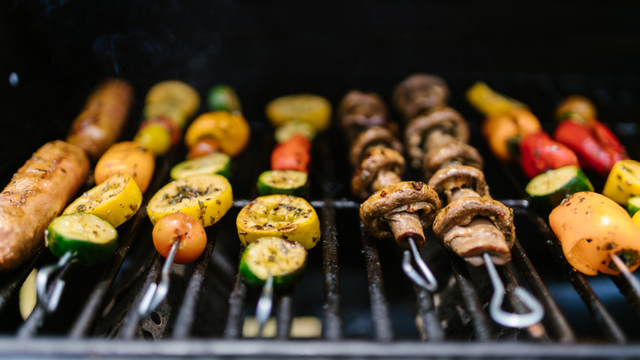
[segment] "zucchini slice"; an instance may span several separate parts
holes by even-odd
[[[313,248],[320,239],[320,226],[318,217],[315,211],[307,201],[298,197],[283,195],[272,195],[257,198],[242,209],[238,215],[236,223],[239,237],[242,243],[246,245],[262,237],[279,237],[289,241],[299,243],[307,249]]]
[[[575,193],[583,191],[594,191],[592,184],[583,172],[576,166],[571,165],[560,168],[554,170],[550,170],[533,178],[528,184],[525,189],[527,193],[532,199],[533,204],[544,209],[551,209],[557,206],[567,197]]]
[[[208,106],[211,111],[215,111],[242,112],[241,105],[239,100],[234,90],[230,87],[226,85],[217,85],[209,90],[207,97]]]
[[[262,196],[277,194],[291,195],[301,197],[307,197],[309,190],[308,174],[304,172],[288,170],[273,170],[269,171],[265,171],[259,176],[257,185],[259,194]]]
[[[204,156],[182,162],[178,164],[171,169],[170,175],[173,180],[181,179],[190,176],[208,174],[215,174],[223,176],[227,179],[230,175],[230,170],[231,158],[227,155],[219,152],[215,152]]]
[[[151,199],[147,207],[148,215],[154,226],[163,216],[180,211],[199,221],[204,227],[212,225],[221,219],[232,206],[233,198],[231,186],[225,177],[218,175],[194,175],[186,178],[173,181],[161,188]]]
[[[299,134],[311,141],[316,137],[316,131],[315,127],[307,122],[296,120],[291,120],[282,125],[277,127],[275,131],[275,140],[279,143],[283,143],[289,140],[293,135]]]
[[[303,246],[275,237],[263,237],[249,244],[242,255],[239,267],[239,272],[241,276],[250,286],[259,287],[264,285],[270,273],[273,277],[274,288],[280,290],[291,286],[297,283],[303,274],[306,267],[307,251]]]
[[[125,174],[114,174],[106,180],[85,193],[68,206],[62,214],[65,215],[80,212],[85,212],[93,214],[107,221],[115,227],[117,227],[132,217],[140,208],[142,201],[142,194],[140,189],[132,177]]]
[[[54,219],[48,226],[45,237],[46,245],[55,256],[60,257],[70,251],[80,264],[85,265],[96,265],[105,262],[112,256],[116,249],[118,244],[118,234],[116,230],[110,223],[95,215],[84,212],[79,212],[61,216]]]
[[[627,209],[631,217],[632,216],[633,217],[637,211],[638,212],[640,209],[640,196],[633,196],[635,197],[630,197],[627,202]]]

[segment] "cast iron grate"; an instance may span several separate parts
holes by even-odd
[[[135,310],[148,284],[158,278],[164,259],[156,254],[145,264],[141,289],[123,319],[114,340],[93,339],[96,324],[109,305],[108,296],[130,248],[146,222],[145,213],[141,210],[124,231],[119,249],[107,264],[68,331],[68,338],[52,342],[38,334],[51,320],[39,305],[13,335],[0,338],[0,354],[15,355],[87,356],[91,354],[114,356],[264,356],[385,357],[393,354],[398,357],[441,356],[480,357],[485,356],[508,357],[540,357],[547,356],[570,357],[633,357],[640,353],[639,346],[589,345],[578,341],[567,320],[550,294],[518,239],[512,250],[515,267],[501,266],[498,270],[506,285],[508,305],[517,312],[526,312],[526,308],[513,296],[513,290],[518,284],[518,278],[523,278],[545,309],[545,325],[537,324],[527,329],[524,343],[497,342],[485,347],[483,342],[495,342],[500,332],[509,331],[493,324],[489,317],[476,281],[463,261],[455,256],[449,258],[454,277],[462,295],[463,305],[473,329],[474,342],[447,342],[431,294],[419,288],[414,288],[418,318],[416,325],[420,336],[427,343],[395,341],[392,313],[385,289],[382,267],[400,265],[382,262],[377,242],[366,233],[360,222],[359,227],[368,285],[374,341],[354,341],[345,339],[338,257],[339,241],[357,241],[343,238],[338,233],[336,210],[357,213],[360,204],[337,196],[334,158],[341,158],[341,154],[335,154],[330,135],[323,135],[318,138],[314,155],[317,159],[315,167],[319,200],[311,201],[321,218],[324,299],[321,341],[288,341],[294,313],[294,291],[288,291],[276,294],[274,305],[277,327],[276,340],[241,340],[248,288],[237,276],[228,300],[229,304],[223,336],[206,342],[191,338],[197,315],[197,305],[202,295],[205,281],[217,241],[218,225],[207,230],[209,242],[204,253],[195,263],[188,278],[179,309],[172,320],[171,340],[158,341],[155,345],[127,341],[141,337],[141,320]],[[627,336],[602,303],[582,274],[573,270],[564,257],[560,246],[545,220],[523,199],[502,201],[514,209],[515,217],[537,228],[538,234],[519,234],[544,240],[550,253],[588,309],[607,343],[626,344]],[[0,311],[18,291],[20,286],[33,267],[41,265],[42,248],[27,265],[0,280]],[[145,205],[153,193],[167,181],[169,168],[177,161],[177,150],[160,160],[155,177],[144,199]],[[519,198],[524,199],[523,184],[514,173],[514,169],[505,165],[496,165],[490,172],[501,174]],[[621,275],[611,279],[636,311],[640,314],[640,298]],[[260,154],[254,164],[265,164],[273,144],[272,132],[253,130],[263,136]],[[71,273],[83,270],[70,264],[55,277],[65,280]],[[233,208],[239,210],[255,196],[255,188],[248,198],[234,201]],[[632,157],[640,158],[640,147],[634,143],[625,143]],[[253,165],[250,180],[255,180],[265,165]]]

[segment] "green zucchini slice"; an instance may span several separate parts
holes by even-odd
[[[183,179],[189,176],[198,175],[202,175],[217,174],[229,178],[230,174],[231,158],[224,153],[216,152],[200,157],[182,162],[174,166],[171,170],[170,175],[173,180]]]
[[[308,174],[304,172],[288,170],[272,170],[270,171],[265,171],[259,176],[257,185],[260,196],[278,194],[291,195],[304,198],[308,197],[309,189]]]
[[[533,178],[526,187],[527,194],[531,197],[533,204],[542,209],[551,209],[557,206],[567,197],[577,192],[586,191],[594,191],[592,184],[586,176],[578,167],[572,165],[548,171]]]
[[[241,112],[242,112],[241,105],[239,100],[235,92],[231,87],[224,85],[219,85],[210,89],[207,96],[207,102],[210,110],[213,111]]]
[[[256,240],[247,246],[241,258],[239,269],[240,274],[247,284],[254,287],[258,287],[262,286],[266,283],[269,273],[273,276],[274,288],[278,290],[287,288],[297,283],[301,277],[306,266],[307,252],[305,248],[299,244],[290,242],[278,237],[265,237]]]
[[[630,215],[630,216],[634,217],[633,216],[636,212],[640,210],[640,196],[633,196],[628,199],[627,204],[627,209]]]
[[[114,253],[118,244],[118,234],[115,228],[108,222],[93,214],[82,212],[56,217],[48,226],[45,237],[46,245],[55,256],[60,257],[70,251],[80,264],[85,265],[96,265],[107,261]]]
[[[297,134],[301,135],[305,137],[312,142],[316,135],[316,129],[314,126],[307,122],[296,120],[291,120],[280,126],[275,130],[275,140],[279,143],[283,143],[289,140],[293,136]]]

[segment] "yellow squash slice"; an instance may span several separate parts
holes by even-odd
[[[319,241],[321,236],[319,219],[313,207],[304,199],[298,197],[279,194],[260,197],[250,203],[241,210],[237,218],[237,228],[239,237],[244,246],[262,237],[279,237],[292,242],[297,242],[307,249],[313,248]]]
[[[221,219],[232,206],[233,198],[231,186],[226,178],[219,175],[209,174],[205,175],[196,175],[173,181],[161,188],[152,198],[147,207],[148,215],[154,226],[163,216],[177,212],[185,213],[200,222],[204,227],[212,225]]]
[[[172,105],[181,109],[188,118],[192,117],[198,109],[200,102],[200,98],[196,90],[187,84],[183,82],[175,80],[170,80],[158,83],[149,90],[146,97],[146,104],[153,103],[166,103]]]
[[[97,216],[110,223],[112,226],[117,227],[132,217],[140,208],[142,201],[142,193],[133,178],[125,174],[115,174],[92,189],[86,192],[67,207],[64,212],[63,215],[79,212],[86,212]]]

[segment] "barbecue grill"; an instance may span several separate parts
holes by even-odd
[[[207,229],[209,241],[204,253],[193,265],[173,265],[169,296],[149,317],[141,318],[136,310],[149,284],[158,279],[164,260],[152,247],[150,223],[142,210],[119,231],[122,240],[113,258],[104,265],[89,268],[67,265],[54,277],[67,283],[57,312],[47,315],[40,304],[24,322],[17,311],[20,286],[31,270],[56,261],[44,248],[25,265],[0,277],[0,357],[63,357],[334,358],[514,357],[523,358],[638,358],[640,296],[622,276],[589,278],[571,269],[543,213],[530,206],[524,191],[526,180],[518,166],[502,164],[493,157],[479,133],[480,115],[464,100],[464,91],[478,79],[530,106],[548,132],[555,126],[550,120],[554,106],[565,96],[576,92],[593,98],[603,121],[608,122],[634,159],[640,159],[636,113],[640,113],[640,33],[636,20],[640,14],[639,4],[622,2],[619,7],[568,1],[538,3],[535,8],[517,9],[498,1],[486,4],[409,1],[405,4],[318,2],[318,9],[292,2],[258,3],[217,1],[213,4],[180,4],[176,2],[88,3],[59,1],[4,3],[0,9],[0,44],[10,50],[0,63],[1,76],[13,78],[2,85],[1,123],[13,125],[2,134],[0,179],[4,185],[33,151],[47,141],[64,137],[90,89],[105,76],[120,76],[132,81],[139,100],[153,83],[174,77],[189,83],[202,93],[220,81],[235,86],[252,129],[251,144],[232,165],[233,209],[216,225]],[[377,241],[368,235],[358,217],[359,203],[348,192],[352,170],[347,162],[348,146],[335,125],[314,141],[311,202],[321,219],[322,251],[310,251],[307,273],[296,288],[274,295],[275,339],[244,339],[243,321],[254,314],[258,294],[237,277],[238,255],[241,251],[234,223],[239,210],[257,196],[255,185],[258,175],[268,168],[268,156],[275,143],[262,111],[266,102],[278,96],[299,92],[317,93],[329,98],[334,106],[350,88],[379,92],[389,105],[393,86],[413,72],[433,72],[447,80],[452,92],[450,104],[468,120],[473,133],[471,142],[485,158],[485,175],[493,196],[514,209],[518,240],[512,249],[513,264],[497,267],[508,291],[503,307],[510,312],[528,312],[512,293],[516,285],[527,287],[544,306],[545,317],[542,323],[523,329],[502,328],[489,318],[488,305],[492,290],[485,268],[473,268],[443,250],[429,231],[421,253],[442,286],[433,294],[413,285],[400,270],[402,251],[391,243]],[[143,204],[168,180],[170,167],[184,158],[186,151],[182,145],[156,161],[156,171]],[[322,321],[322,336],[305,340],[290,338],[293,319],[299,316],[314,316]],[[131,139],[141,121],[142,104],[137,101],[122,138]],[[587,31],[566,28],[569,14],[594,27]],[[403,179],[422,180],[422,173],[408,170]],[[604,182],[591,175],[596,190],[601,190]]]

